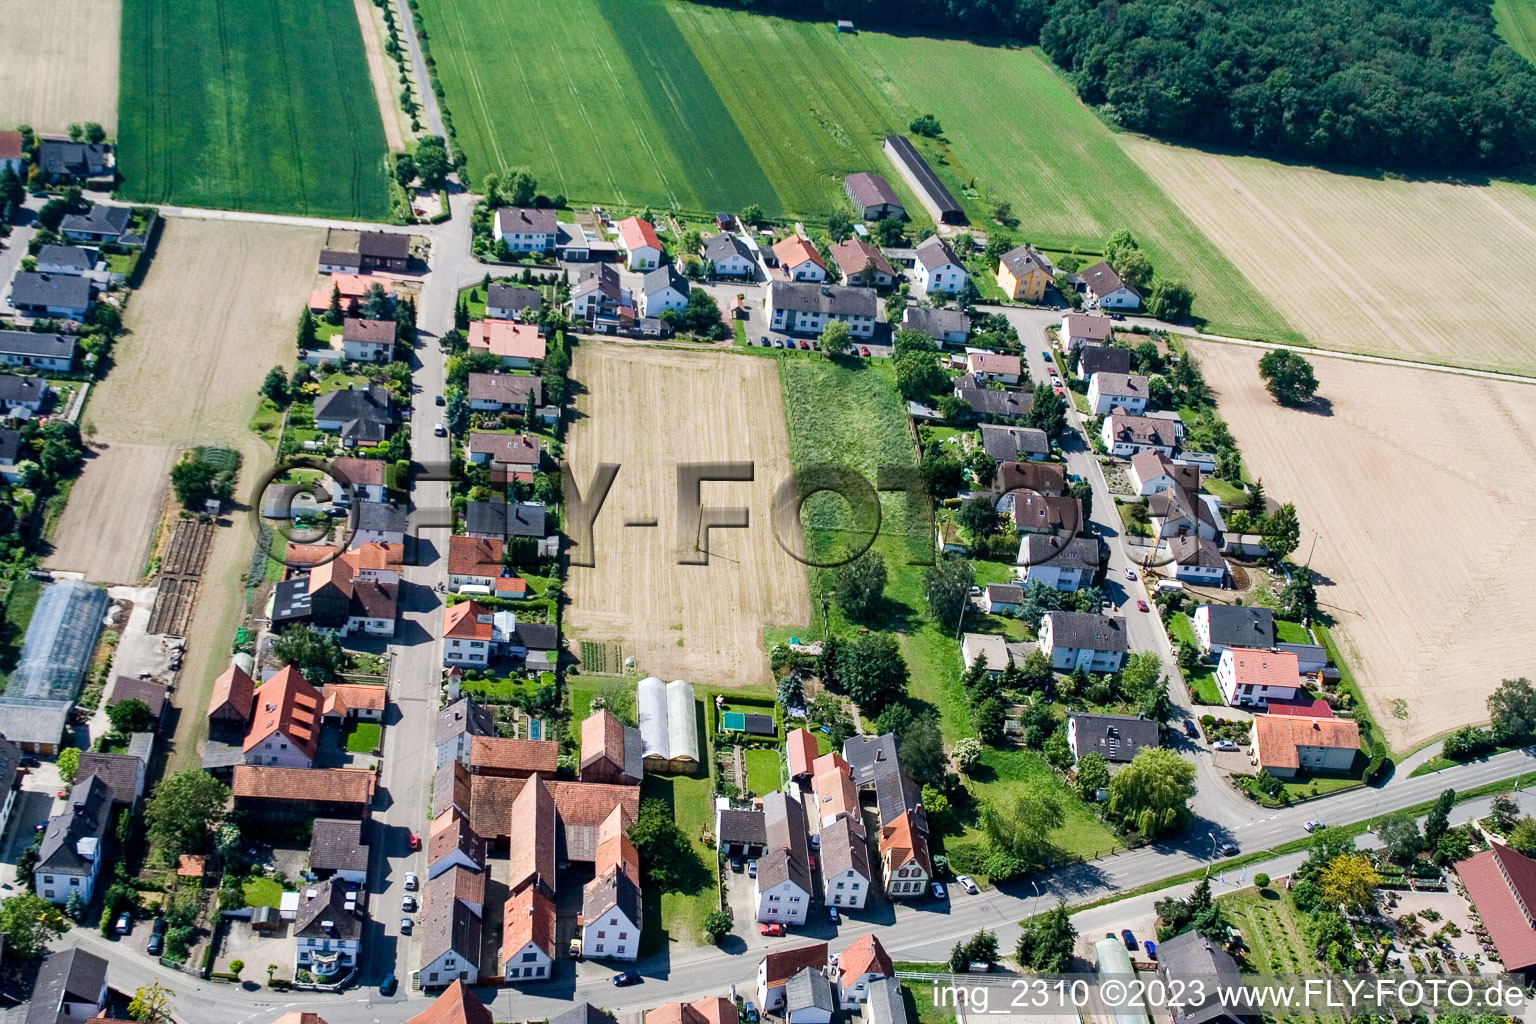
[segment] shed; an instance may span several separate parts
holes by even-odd
[[[841,33],[851,33],[855,32],[855,28],[854,24],[851,20],[841,19],[836,22],[836,30]]]
[[[1103,978],[1135,979],[1135,971],[1125,946],[1118,938],[1106,937],[1094,943],[1095,960],[1098,974]],[[1104,1014],[1099,1018],[1117,1024],[1148,1024],[1149,1018],[1145,1011],[1123,1006],[1112,1012]]]

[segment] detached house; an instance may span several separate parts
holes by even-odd
[[[478,465],[490,464],[493,484],[505,484],[515,480],[530,482],[542,463],[542,448],[540,440],[533,435],[470,432],[466,446],[469,462]]]
[[[339,457],[331,461],[331,500],[337,505],[350,506],[355,495],[360,501],[385,502],[387,484],[386,473],[388,466],[384,460],[354,457]]]
[[[600,333],[612,333],[634,318],[633,300],[630,291],[622,286],[619,271],[605,262],[585,272],[572,284],[571,298],[573,319],[585,324],[588,329]]]
[[[128,231],[132,214],[128,207],[94,204],[86,212],[67,215],[60,221],[59,233],[72,241],[80,241],[96,243],[118,243]]]
[[[1141,296],[1136,290],[1127,284],[1107,262],[1100,262],[1082,271],[1081,276],[1089,296],[1101,307],[1107,309],[1134,309],[1141,305]]]
[[[494,320],[480,320],[471,322],[468,333],[468,345],[471,352],[488,353],[499,357],[503,366],[512,369],[529,369],[547,356],[547,344],[536,325],[512,321]]]
[[[466,587],[483,588],[485,593],[490,593],[496,581],[501,578],[503,566],[503,541],[493,538],[480,538],[457,535],[449,538],[448,564],[449,588],[455,592],[461,592]]]
[[[772,250],[781,271],[790,281],[811,282],[823,282],[827,276],[826,266],[815,246],[802,236],[795,234],[775,244]]]
[[[1164,543],[1168,557],[1174,567],[1175,579],[1199,586],[1221,586],[1227,575],[1226,562],[1215,542],[1202,536],[1180,536],[1167,539]]]
[[[309,971],[322,981],[330,981],[355,968],[360,950],[364,922],[358,910],[358,891],[347,883],[334,879],[304,888],[292,927],[296,945],[295,970]]]
[[[631,270],[650,270],[660,266],[664,255],[662,245],[651,222],[632,216],[620,221],[617,226],[619,247],[626,253],[625,266]]]
[[[1099,346],[1107,346],[1113,339],[1113,322],[1107,317],[1102,315],[1079,313],[1068,313],[1064,316],[1059,333],[1059,346],[1065,351],[1069,353],[1084,345]]]
[[[643,279],[639,310],[643,317],[659,317],[662,312],[669,310],[681,310],[687,308],[691,286],[687,279],[673,266],[669,264],[650,271]]]
[[[348,361],[387,363],[394,359],[397,324],[393,321],[346,318],[343,323],[342,344],[345,357]]]
[[[1090,380],[1095,375],[1102,372],[1129,374],[1131,367],[1130,350],[1109,344],[1086,344],[1078,350],[1076,371],[1078,376],[1085,380]]]
[[[882,978],[895,978],[895,972],[891,960],[875,935],[865,935],[858,938],[840,954],[837,965],[837,976],[839,1003],[844,1010],[855,1010],[868,1000],[870,984]]]
[[[1139,415],[1147,408],[1149,379],[1140,375],[1105,372],[1096,372],[1090,377],[1087,398],[1090,407],[1096,415],[1104,415],[1113,410]]]
[[[71,1021],[106,1021],[101,1016],[109,1002],[108,961],[77,947],[51,953],[45,958],[37,972],[25,1018],[25,1024],[60,1024]]]
[[[757,919],[761,922],[800,925],[806,921],[812,897],[812,882],[808,862],[805,813],[799,802],[782,791],[776,791],[762,798],[768,850],[758,861],[758,871],[753,883]]]
[[[1054,283],[1055,268],[1046,257],[1027,246],[1020,246],[1000,256],[996,274],[997,284],[1011,301],[1042,302],[1048,290]]]
[[[556,245],[558,218],[554,209],[516,208],[503,208],[497,210],[493,225],[493,236],[497,242],[504,241],[513,252],[544,252],[553,250]]]
[[[372,447],[384,443],[393,427],[395,419],[390,391],[377,384],[370,384],[361,388],[350,388],[333,391],[319,397],[314,404],[314,423],[317,430],[338,434],[343,447]]]
[[[1124,617],[1052,610],[1045,615],[1038,642],[1040,649],[1050,660],[1053,668],[1070,673],[1080,667],[1089,672],[1110,673],[1119,671],[1123,665],[1127,650],[1126,623]]]
[[[716,278],[752,279],[756,276],[757,263],[752,249],[738,236],[724,231],[701,241],[701,257],[711,265],[712,276]]]
[[[1178,444],[1176,429],[1169,419],[1123,414],[1114,411],[1104,418],[1100,436],[1109,454],[1126,458],[1149,449],[1171,457]]]
[[[1169,488],[1180,487],[1198,493],[1200,488],[1201,472],[1198,467],[1175,462],[1160,451],[1146,450],[1136,454],[1130,459],[1129,476],[1139,495],[1147,496]]]
[[[542,294],[537,288],[527,288],[504,284],[492,284],[487,290],[485,315],[487,319],[504,320],[534,320],[541,309],[543,301]]]
[[[1224,530],[1225,524],[1219,517],[1219,503],[1215,497],[1182,487],[1172,487],[1152,494],[1147,503],[1152,525],[1153,536],[1159,539],[1182,537],[1195,537],[1215,541]]]
[[[1290,652],[1236,647],[1228,647],[1221,653],[1216,674],[1216,680],[1225,704],[1238,707],[1264,707],[1270,700],[1289,701],[1296,697],[1301,687],[1296,655]]]
[[[932,338],[940,345],[963,345],[970,333],[970,318],[962,310],[937,309],[909,305],[903,311],[902,326],[920,331]]]
[[[97,262],[97,256],[94,250],[78,246],[54,245],[43,245],[37,254],[35,268],[38,272],[55,274],[82,275],[92,270]]]
[[[786,988],[791,979],[805,969],[824,970],[828,963],[828,945],[824,941],[790,949],[770,952],[759,961],[757,972],[757,996],[760,1010],[766,1013],[779,1013],[786,1004]]]
[[[111,787],[99,777],[93,776],[78,781],[69,789],[65,811],[48,820],[33,873],[32,887],[36,895],[55,904],[65,905],[72,891],[79,891],[87,905],[92,901],[95,883],[100,872],[107,832],[111,824],[113,800]]]
[[[92,282],[86,278],[74,275],[48,274],[24,270],[16,273],[12,281],[11,305],[20,313],[36,317],[62,317],[83,322],[94,303],[94,290]]]
[[[243,747],[247,764],[268,765],[296,768],[312,768],[318,752],[322,697],[320,692],[308,683],[297,669],[290,665],[285,667],[256,690],[254,711]]]
[[[494,718],[489,709],[479,707],[469,697],[462,697],[440,710],[437,715],[436,738],[437,755],[436,764],[440,767],[448,762],[456,760],[467,766],[473,736],[495,736]]]
[[[933,872],[927,844],[926,830],[917,826],[910,811],[883,825],[879,842],[885,891],[891,899],[906,899],[921,897],[926,891]]]
[[[1157,722],[1138,716],[1115,715],[1068,712],[1067,739],[1075,761],[1088,753],[1098,753],[1110,763],[1125,763],[1131,761],[1140,749],[1160,746],[1160,734]]]
[[[1277,778],[1292,779],[1302,772],[1324,772],[1341,773],[1350,771],[1360,747],[1359,727],[1355,720],[1261,714],[1254,717],[1252,755],[1255,762]]]
[[[831,246],[831,253],[841,272],[841,280],[844,285],[882,289],[891,287],[895,282],[896,272],[884,255],[877,247],[857,236]]]
[[[967,278],[967,272],[947,242],[935,234],[923,240],[915,249],[916,259],[914,268],[913,293],[922,296],[939,294],[954,295],[961,291]]]
[[[998,463],[1021,461],[1043,461],[1050,455],[1050,442],[1044,431],[1038,429],[1003,425],[981,424],[980,429],[983,449]]]
[[[37,163],[45,178],[50,182],[99,177],[105,175],[114,165],[111,146],[103,143],[83,143],[55,139],[41,141],[38,146]]]
[[[67,371],[72,368],[77,339],[71,335],[9,330],[0,330],[0,363],[11,366],[42,370]]]
[[[769,283],[765,305],[765,314],[771,329],[802,334],[819,334],[831,320],[845,320],[853,337],[866,340],[873,335],[879,306],[878,296],[873,289],[823,285],[775,280]]]
[[[1228,647],[1268,650],[1276,647],[1273,611],[1262,606],[1208,605],[1196,606],[1190,618],[1193,631],[1202,652],[1219,658]]]
[[[469,373],[467,380],[467,396],[471,410],[515,414],[527,417],[535,414],[543,404],[542,378],[533,375],[493,373]],[[558,411],[550,409],[547,416],[541,413],[539,418],[550,420],[558,417]]]
[[[974,377],[979,386],[994,381],[1007,385],[1015,385],[1019,383],[1022,370],[1020,356],[977,350],[971,350],[966,353],[966,371]]]
[[[1098,538],[1074,538],[1064,541],[1059,537],[1042,534],[1030,534],[1022,537],[1018,561],[1024,568],[1023,578],[1027,581],[1041,580],[1054,588],[1064,591],[1075,591],[1091,585],[1101,563]]]

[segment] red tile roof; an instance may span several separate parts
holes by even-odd
[[[209,714],[227,706],[239,712],[242,718],[250,718],[255,684],[251,676],[237,665],[232,664],[215,680],[209,704]]]
[[[520,841],[511,845],[508,890],[514,892],[526,885],[540,881],[552,890],[555,886],[556,820],[555,801],[546,784],[536,776],[528,780],[513,803],[510,818],[510,834],[518,836]]]
[[[644,1016],[644,1024],[738,1024],[739,1017],[734,1003],[722,997],[706,997],[689,1004],[671,1002],[665,1003],[647,1012]]]
[[[504,544],[500,538],[479,538],[457,535],[449,538],[448,572],[452,575],[463,575],[496,578],[500,576]]]
[[[23,154],[22,137],[20,131],[0,131],[0,160],[20,160]]]
[[[926,838],[922,830],[913,826],[910,813],[903,813],[881,829],[879,846],[883,857],[889,854],[889,866],[893,870],[913,861],[931,877],[932,869],[928,854]]]
[[[799,235],[793,235],[773,246],[773,252],[780,265],[790,270],[808,260],[825,270],[825,266],[816,247]]]
[[[281,734],[311,761],[315,758],[318,748],[322,696],[293,666],[286,666],[256,690],[251,724],[243,745],[244,751],[248,753],[275,734]]]
[[[874,935],[863,935],[841,953],[838,964],[839,981],[842,988],[851,988],[864,974],[873,974],[888,977],[894,977],[893,963]]]
[[[647,221],[631,216],[619,222],[617,226],[620,238],[625,250],[631,252],[638,248],[646,246],[661,250],[662,246],[653,226]]]
[[[384,460],[354,457],[339,457],[330,462],[333,468],[346,477],[349,483],[360,486],[383,486],[386,482],[387,464]]]
[[[1489,849],[1457,863],[1454,868],[1491,937],[1502,961],[1501,970],[1518,973],[1536,965],[1536,894],[1536,862],[1504,846],[1495,844]]]
[[[531,942],[553,960],[555,956],[555,922],[556,916],[554,904],[534,887],[530,886],[509,898],[504,905],[503,934],[500,958],[502,964]]]
[[[1297,688],[1300,684],[1297,657],[1294,653],[1235,647],[1228,647],[1233,662],[1235,682],[1239,685]]]
[[[471,736],[470,770],[485,769],[553,775],[558,769],[559,742],[555,741],[533,740],[479,736]]]
[[[471,323],[468,333],[468,345],[471,350],[487,351],[499,357],[538,360],[545,358],[547,351],[546,341],[540,337],[537,325],[498,320],[480,320]]]
[[[492,639],[493,631],[489,612],[471,599],[448,607],[445,612],[443,634],[445,638],[469,639],[487,641]]]
[[[809,945],[768,953],[763,961],[766,966],[766,988],[776,988],[786,984],[789,979],[806,967],[824,968],[828,961],[828,945],[825,941]]]
[[[323,801],[329,803],[352,803],[366,806],[371,803],[374,785],[374,774],[369,771],[350,769],[308,769],[271,766],[238,765],[234,768],[232,791],[233,797],[287,801]]]
[[[1359,727],[1355,721],[1342,719],[1325,719],[1288,715],[1277,716],[1265,714],[1254,716],[1254,747],[1260,765],[1267,768],[1300,768],[1299,746],[1331,748],[1358,749],[1360,744]]]
[[[1331,706],[1320,698],[1298,698],[1290,700],[1271,699],[1267,701],[1267,714],[1274,715],[1322,718],[1335,718]]]
[[[636,886],[640,885],[638,853],[626,832],[628,823],[623,808],[616,806],[599,830],[599,841],[594,862],[594,877],[600,878],[610,869],[617,868],[627,875]]]
[[[492,1012],[474,996],[462,981],[455,980],[434,1002],[429,1008],[411,1018],[406,1024],[494,1024]]]
[[[817,755],[817,744],[814,735],[807,729],[802,727],[794,730],[787,735],[786,742],[790,775],[793,779],[813,772],[813,764]]]
[[[386,687],[356,684],[328,684],[321,689],[324,700],[324,712],[344,714],[350,709],[382,711],[386,705]]]

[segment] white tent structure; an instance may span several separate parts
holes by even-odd
[[[698,739],[694,692],[691,684],[678,679],[669,684],[652,675],[639,681],[637,693],[637,710],[643,748],[643,763],[645,770],[663,772],[693,772],[699,764]]]

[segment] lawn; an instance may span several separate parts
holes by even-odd
[[[743,751],[748,787],[755,794],[764,794],[779,789],[782,779],[781,759],[777,750],[756,748],[750,748]]]
[[[647,773],[642,782],[642,800],[661,799],[673,809],[674,819],[691,842],[699,861],[697,871],[685,872],[685,881],[677,891],[659,892],[650,884],[644,887],[644,910],[646,925],[642,934],[641,957],[650,956],[665,949],[670,941],[686,947],[704,943],[703,924],[706,914],[718,907],[717,854],[701,841],[702,834],[713,829],[713,807],[709,776],[664,776]]]
[[[389,215],[385,138],[366,63],[358,21],[351,0],[275,0],[257,12],[226,4],[171,0],[128,0],[123,4],[117,160],[123,199],[198,207],[378,220]]]
[[[1497,32],[1500,37],[1529,61],[1536,62],[1536,0],[1494,0],[1492,11]]]
[[[983,800],[1006,806],[1010,797],[1023,793],[1055,796],[1061,805],[1065,816],[1063,826],[1050,836],[1053,842],[1067,854],[1089,860],[1107,854],[1120,845],[1110,831],[1037,754],[1023,747],[1004,750],[987,749],[982,755],[981,766],[972,776],[972,791]],[[974,820],[967,820],[961,836],[946,843],[985,843],[986,839]]]
[[[1247,888],[1217,901],[1229,922],[1241,932],[1247,949],[1244,972],[1279,974],[1302,974],[1317,971],[1317,959],[1307,938],[1310,923],[1286,895],[1272,889]],[[1335,1022],[1342,1018],[1308,1014],[1308,1019]]]
[[[0,622],[0,682],[6,679],[18,660],[22,641],[42,590],[42,584],[29,576],[24,576],[11,582],[5,598],[4,615]]]
[[[1224,504],[1242,506],[1247,502],[1247,493],[1239,487],[1227,481],[1208,474],[1202,478],[1202,488]]]
[[[283,891],[281,885],[275,880],[263,877],[254,877],[246,881],[243,890],[247,905],[254,907],[266,906],[275,908],[279,907]]]
[[[1299,623],[1277,618],[1275,619],[1276,641],[1284,643],[1309,644],[1314,642],[1310,634],[1304,626]]]
[[[1205,705],[1224,705],[1215,677],[1215,668],[1203,660],[1194,671],[1184,673],[1186,681],[1197,703]],[[1189,618],[1183,613],[1176,613],[1167,619],[1175,643],[1196,648],[1197,643]]]
[[[350,752],[367,754],[379,750],[382,736],[382,725],[372,722],[354,721],[349,724],[344,733],[345,749]]]

